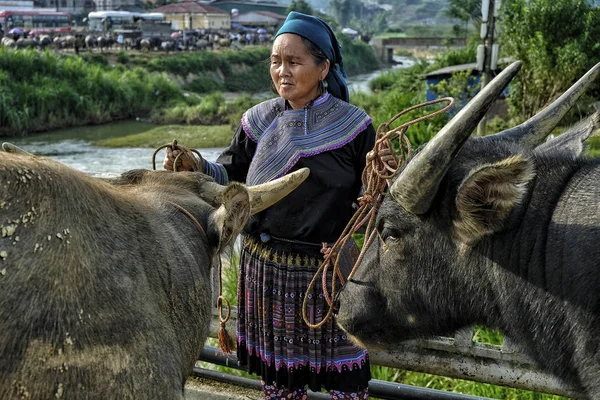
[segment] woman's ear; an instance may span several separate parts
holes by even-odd
[[[330,66],[330,60],[326,59],[321,65],[322,69],[321,74],[321,80],[325,80],[328,74]]]

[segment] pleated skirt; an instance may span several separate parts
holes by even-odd
[[[367,388],[371,376],[367,350],[354,344],[332,319],[317,329],[309,328],[304,322],[302,315],[302,304],[308,287],[322,260],[319,249],[298,251],[298,246],[278,243],[262,243],[260,239],[247,236],[244,242],[240,261],[238,287],[237,349],[239,364],[248,366],[248,372],[259,375],[267,384],[281,386],[293,389],[307,385],[314,392],[322,389],[355,392]],[[327,313],[329,307],[324,297],[320,279],[309,295],[307,311],[312,325],[320,322]],[[329,278],[329,290],[332,285]]]

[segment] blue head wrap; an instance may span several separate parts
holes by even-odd
[[[349,91],[345,79],[346,75],[343,66],[341,51],[341,47],[334,33],[327,23],[317,17],[297,12],[290,12],[287,17],[284,23],[275,36],[275,38],[280,35],[286,33],[296,34],[309,40],[321,49],[331,64],[328,75],[325,79],[327,83],[327,91],[337,98],[349,102]]]

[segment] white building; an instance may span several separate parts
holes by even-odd
[[[11,11],[32,10],[34,6],[32,1],[9,0],[0,0],[0,10]]]

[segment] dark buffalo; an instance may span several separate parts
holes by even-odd
[[[516,343],[544,369],[593,398],[600,398],[600,161],[582,156],[582,142],[598,128],[598,114],[552,140],[544,141],[600,71],[599,63],[554,103],[522,125],[488,137],[469,137],[486,110],[521,67],[518,62],[509,67],[486,87],[419,152],[400,171],[378,213],[376,240],[366,253],[365,260],[340,294],[339,324],[350,334],[371,348],[389,347],[403,340],[451,334],[462,327],[479,324],[499,329]]]
[[[284,178],[284,189],[279,181],[251,189],[235,182],[224,188],[202,173],[133,170],[111,180],[97,179],[48,159],[19,154],[0,153],[0,332],[0,399],[178,399],[183,397],[184,382],[191,371],[208,333],[212,305],[209,273],[213,256],[240,232],[249,215],[272,204],[300,183],[307,175],[306,169]]]

